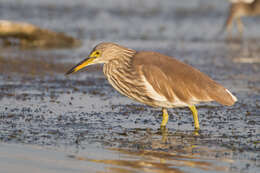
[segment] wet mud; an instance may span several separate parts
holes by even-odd
[[[244,21],[249,24],[242,39],[226,40],[224,33],[215,39],[215,35],[224,22],[228,4],[223,1],[219,3],[204,0],[191,3],[169,0],[159,5],[157,1],[125,1],[111,0],[104,3],[100,6],[97,1],[78,1],[74,3],[65,0],[62,4],[58,1],[33,1],[27,0],[17,3],[13,0],[0,2],[0,10],[5,18],[15,20],[22,18],[36,24],[44,23],[47,28],[59,30],[82,38],[83,47],[77,49],[49,50],[20,50],[16,48],[0,48],[0,170],[6,172],[38,170],[36,172],[125,172],[173,172],[177,173],[190,172],[259,172],[260,168],[260,56],[260,37],[259,24],[250,19]],[[238,97],[238,101],[233,107],[227,107],[214,103],[204,103],[197,106],[198,110],[201,129],[199,133],[194,132],[192,115],[189,109],[169,109],[169,121],[165,130],[159,128],[161,120],[161,110],[140,104],[121,95],[109,85],[103,74],[101,65],[91,66],[82,72],[69,76],[64,75],[72,66],[88,55],[94,45],[102,41],[112,41],[139,50],[153,50],[175,57],[199,69],[226,87]],[[36,10],[39,17],[32,17]],[[17,9],[10,13],[5,9]],[[33,9],[30,13],[28,9]]]

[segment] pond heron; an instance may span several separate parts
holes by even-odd
[[[226,21],[225,26],[226,30],[231,34],[231,32],[233,24],[233,20],[235,20],[237,25],[238,30],[242,36],[242,34],[244,29],[243,23],[241,21],[241,17],[249,16],[253,16],[260,15],[260,0],[230,0],[231,4],[230,6],[229,15]]]
[[[114,43],[99,43],[92,51],[89,56],[66,73],[67,75],[76,72],[89,65],[103,63],[103,72],[111,85],[122,94],[142,103],[146,104],[153,107],[158,107],[162,108],[162,113],[163,117],[161,127],[165,127],[168,121],[168,117],[167,108],[184,107],[189,107],[193,115],[195,129],[198,130],[199,126],[198,114],[195,105],[201,102],[206,102],[215,101],[221,104],[229,106],[233,105],[237,100],[235,96],[228,90],[221,85],[214,81],[206,75],[193,67],[173,58],[156,52],[144,51],[136,51]]]

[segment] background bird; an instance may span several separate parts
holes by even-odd
[[[236,97],[228,90],[213,80],[203,73],[196,69],[171,57],[156,52],[144,51],[136,51],[119,45],[114,43],[99,43],[92,51],[89,56],[66,73],[68,74],[73,73],[89,65],[103,63],[103,71],[106,77],[112,86],[122,94],[142,103],[155,107],[162,107],[163,117],[161,127],[165,127],[168,120],[167,108],[184,107],[189,107],[193,114],[195,129],[199,129],[199,123],[195,104],[202,102],[206,102],[215,101],[221,104],[231,106],[237,101]]]
[[[231,31],[233,26],[233,22],[235,19],[237,26],[238,30],[240,33],[240,35],[242,35],[244,28],[244,26],[241,20],[241,17],[249,16],[253,16],[260,15],[260,0],[230,0],[231,3],[229,11],[229,14],[225,23],[225,26],[224,26],[230,35],[231,35]]]

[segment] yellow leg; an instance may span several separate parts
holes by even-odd
[[[165,126],[161,126],[160,131],[161,131],[162,139],[162,143],[167,143],[168,137],[168,130]]]
[[[198,113],[196,107],[194,105],[189,107],[193,114],[194,123],[196,131],[197,130],[201,129],[200,128],[199,126]]]
[[[161,125],[161,127],[167,126],[166,125],[168,121],[168,113],[166,108],[162,108],[163,115],[163,119]]]
[[[237,18],[236,22],[237,20],[237,27],[240,34],[240,37],[242,37],[244,28],[244,26],[240,18]]]

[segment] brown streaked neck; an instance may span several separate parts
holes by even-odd
[[[120,45],[115,55],[116,56],[115,60],[122,62],[130,62],[136,53],[136,51],[132,49],[131,49],[121,46]]]
[[[132,49],[129,49],[125,47],[117,45],[117,48],[113,50],[114,52],[110,55],[114,57],[106,63],[105,63],[103,67],[103,71],[105,75],[112,72],[109,72],[110,70],[115,69],[121,69],[122,67],[125,69],[131,69],[132,65],[132,60],[134,56],[136,53],[136,51]],[[125,68],[123,67],[127,66],[127,68]]]

